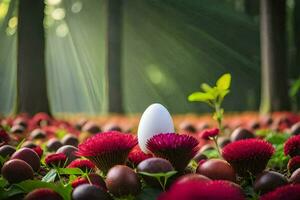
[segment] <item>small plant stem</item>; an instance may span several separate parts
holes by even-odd
[[[213,140],[215,144],[216,148],[220,158],[222,158],[222,157],[219,146],[217,140],[218,137],[216,136],[212,138],[214,139]]]
[[[223,132],[222,119],[222,114],[220,106],[218,103],[214,103],[215,107],[215,111],[218,125],[219,130],[222,132]]]
[[[56,172],[59,179],[59,181],[63,186],[64,184],[62,180],[59,172],[59,168],[57,167],[55,167]]]
[[[161,177],[156,177],[159,183],[163,190],[164,192],[165,190],[165,179],[163,184],[163,181],[162,183]]]
[[[85,176],[91,186],[92,184],[92,183],[89,177],[87,171],[84,175],[84,178]]]

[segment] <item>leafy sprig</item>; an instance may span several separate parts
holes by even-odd
[[[217,121],[220,130],[222,131],[223,129],[222,122],[223,118],[224,110],[222,107],[222,105],[224,98],[230,91],[231,79],[231,74],[227,73],[223,75],[216,81],[216,85],[212,87],[206,83],[202,83],[201,86],[202,91],[195,92],[188,96],[188,100],[192,102],[196,101],[205,103],[214,109],[213,118],[213,119]]]

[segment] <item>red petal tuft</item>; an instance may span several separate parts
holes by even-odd
[[[218,135],[219,133],[219,129],[217,128],[212,128],[214,129],[210,129],[204,130],[204,131],[200,133],[200,137],[203,139],[207,140],[211,140],[209,139],[212,138]]]
[[[170,161],[176,170],[181,171],[183,171],[188,164],[190,160],[194,157],[198,150],[198,141],[192,136],[186,135],[182,135],[170,133],[163,133],[154,136],[148,140],[147,144],[147,148],[156,156],[164,158]]]
[[[116,131],[112,131],[110,132],[106,132],[97,134],[91,137],[81,144],[79,146],[79,150],[77,153],[77,155],[86,157],[94,163],[101,170],[106,173],[109,169],[115,165],[120,164],[124,164],[130,151],[137,143],[137,139],[130,134],[126,134]]]
[[[280,187],[271,192],[268,193],[262,196],[261,196],[260,200],[299,200],[300,198],[300,185],[298,184],[296,185],[288,185]]]
[[[53,154],[49,154],[45,159],[45,163],[49,166],[53,166],[62,167],[64,164],[67,158],[65,154],[61,153],[55,153]]]
[[[180,184],[176,184],[176,183],[172,185],[169,191],[161,195],[157,200],[176,200],[180,199],[189,200],[208,199],[219,200],[245,200],[244,196],[241,189],[236,185],[230,182],[221,180],[215,181],[202,181],[192,180]]]
[[[39,146],[35,147],[32,149],[37,153],[40,158],[42,157],[43,153],[43,149]]]
[[[288,169],[290,173],[292,173],[299,168],[300,168],[300,156],[296,156],[292,158],[291,158],[288,163]]]
[[[128,160],[135,166],[136,166],[141,162],[144,160],[148,159],[149,158],[153,157],[152,154],[146,154],[142,151],[138,145],[136,145],[129,154],[128,156]]]
[[[296,135],[298,136],[294,136],[290,138],[285,142],[284,147],[284,151],[285,155],[290,155],[292,157],[298,155],[300,155],[300,135]]]
[[[273,154],[275,150],[273,146],[269,143],[263,140],[259,139],[247,139],[243,140],[240,140],[229,144],[224,147],[222,154],[225,160],[230,163],[238,174],[242,176],[247,176],[249,172],[255,175],[263,171],[265,168],[269,159],[270,159]]]
[[[69,168],[79,168],[83,171],[89,171],[94,170],[96,166],[89,160],[84,160],[78,159],[73,161],[66,167]]]

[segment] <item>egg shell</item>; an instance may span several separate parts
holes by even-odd
[[[147,141],[155,135],[162,133],[174,133],[174,126],[172,118],[170,114],[166,108],[160,104],[156,103],[151,105],[144,111],[144,112],[140,120],[138,128],[138,142],[140,147],[143,152],[148,153],[149,153],[149,151],[146,146],[147,145]]]

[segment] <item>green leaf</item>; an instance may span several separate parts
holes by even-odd
[[[12,187],[14,186],[10,187],[7,189],[3,187],[0,187],[0,198],[1,200],[3,199],[7,199],[14,196],[19,194],[23,194],[24,192],[23,190],[17,187]]]
[[[219,95],[220,97],[222,101],[226,95],[231,91],[228,90],[223,90],[219,92]]]
[[[78,177],[75,175],[70,175],[69,179],[69,183],[71,183]]]
[[[290,98],[291,97],[295,97],[300,90],[300,78],[295,81],[293,83],[289,91]]]
[[[231,75],[228,73],[227,73],[223,75],[217,80],[216,85],[218,89],[223,90],[228,90],[230,86],[231,82]]]
[[[69,133],[64,129],[60,129],[55,132],[57,133],[55,133],[58,139],[61,139],[67,134]]]
[[[219,155],[217,150],[215,149],[209,149],[211,150],[207,150],[202,153],[203,154],[206,156],[207,156],[208,159],[215,158],[219,158]]]
[[[140,172],[138,173],[146,176],[154,177],[153,178],[157,179],[157,180],[161,186],[164,191],[165,191],[167,182],[169,178],[177,173],[177,171],[168,171],[170,172],[162,173],[154,173]]]
[[[265,140],[275,145],[279,145],[284,143],[290,136],[289,134],[284,133],[272,132],[272,131],[270,132],[266,135]]]
[[[20,149],[25,141],[26,141],[26,138],[24,138],[16,147],[16,151]]]
[[[154,188],[150,188],[146,187],[148,188],[144,188],[141,192],[136,198],[136,200],[156,200],[158,196],[159,196],[162,191]]]
[[[1,166],[8,160],[9,156],[6,157],[8,158],[2,158],[4,157],[0,156],[0,166]]]
[[[176,174],[178,172],[176,171],[168,171],[170,172],[162,173],[155,173],[139,172],[139,174],[140,174],[152,177],[157,178],[165,177],[168,178]]]
[[[65,186],[59,183],[48,183],[36,180],[27,180],[20,183],[13,185],[20,188],[26,193],[38,188],[49,188],[55,191],[61,195],[64,199],[65,200],[70,200],[71,198],[71,193],[72,189],[71,185],[69,185]]]
[[[7,179],[6,181],[3,177],[0,177],[0,188],[2,188],[6,186],[7,185],[8,185]]]
[[[42,179],[43,182],[48,182],[46,183],[53,182],[54,182],[57,175],[57,173],[56,169],[51,169]]]
[[[202,83],[204,84],[201,84],[201,88],[204,92],[209,93],[211,92],[213,88],[207,84],[206,83]]]
[[[288,165],[289,157],[284,155],[284,144],[277,144],[279,145],[274,145],[275,147],[275,152],[273,156],[271,158],[268,163],[268,167],[274,169],[274,168],[278,169],[278,172],[283,173],[286,169],[287,163]]]
[[[214,98],[211,94],[207,93],[199,92],[195,92],[188,96],[188,100],[191,101],[195,101],[206,102],[210,100],[213,100]]]
[[[82,169],[77,168],[59,168],[58,170],[59,174],[72,175],[80,175],[85,173],[81,170]]]

